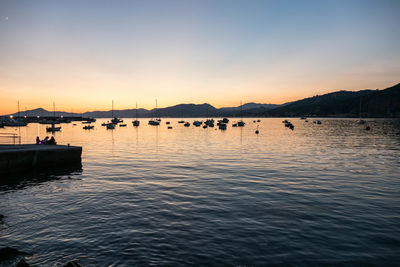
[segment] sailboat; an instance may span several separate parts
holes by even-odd
[[[18,114],[16,119],[15,119],[11,116],[9,117],[12,117],[8,120],[3,121],[2,124],[3,128],[5,126],[18,127],[23,126],[27,126],[27,123],[25,121],[21,120],[20,116],[20,112],[19,101],[18,102]]]
[[[181,120],[178,121],[178,123],[186,123],[184,122],[186,121],[182,120],[183,116],[183,105],[181,105],[180,114],[181,112]]]
[[[362,103],[362,99],[360,96],[360,100],[359,115],[359,119],[358,124],[359,124],[361,125],[366,123],[366,121],[362,119],[361,118],[361,113],[362,115],[361,111]]]
[[[242,101],[240,101],[240,107],[241,119],[237,124],[238,127],[242,127],[246,124],[243,122],[242,107]]]
[[[156,126],[160,125],[160,123],[161,119],[159,118],[155,119],[153,119],[149,120],[148,124],[151,125]],[[156,111],[155,109],[156,113],[156,118],[157,116],[157,98],[156,101]]]
[[[51,125],[51,127],[46,127],[46,131],[49,132],[54,132],[59,131],[61,130],[61,126],[57,127],[55,127],[56,120],[55,117],[55,103],[53,100],[53,121]]]
[[[205,126],[210,127],[214,127],[214,119],[210,118],[209,117],[209,112],[210,114],[209,110],[209,106],[207,109],[207,118],[205,122]],[[205,128],[204,125],[203,128]]]
[[[132,120],[133,126],[138,127],[140,125],[140,121],[137,120],[138,116],[138,107],[136,102],[136,118],[133,122]]]
[[[122,122],[124,121],[116,117],[114,117],[114,102],[112,99],[112,116],[111,123],[116,124],[120,123],[118,122]]]
[[[107,125],[106,123],[106,128],[109,129],[113,130],[114,128],[115,130],[115,124],[113,123],[108,123]]]

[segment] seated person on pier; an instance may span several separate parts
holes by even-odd
[[[47,144],[49,140],[49,138],[47,135],[41,142],[41,144]]]
[[[47,143],[47,144],[52,145],[56,145],[55,139],[53,135],[48,142]]]

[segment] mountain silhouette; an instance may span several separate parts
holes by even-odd
[[[400,117],[400,83],[394,86],[383,90],[363,90],[354,92],[346,91],[340,91],[312,97],[293,102],[287,105],[259,113],[258,116],[281,116],[285,117],[308,116],[326,116],[349,117],[358,117],[360,114],[360,107],[362,117]]]
[[[279,105],[272,104],[247,103],[239,107],[230,107],[216,108],[209,104],[180,104],[169,107],[149,110],[145,109],[138,109],[137,113],[139,117],[153,118],[158,117],[235,117],[243,116],[248,117],[289,117],[314,116],[359,117],[361,108],[361,115],[364,117],[400,117],[400,83],[389,88],[382,90],[371,90],[371,89],[356,91],[339,91],[321,95],[305,98],[300,100]],[[136,115],[136,109],[126,109],[122,110],[95,111],[82,113],[71,113],[60,111],[55,111],[55,116],[79,116],[99,118],[111,118],[113,113],[115,117],[128,118],[134,118]],[[53,116],[54,112],[40,108],[31,110],[20,112],[20,116]],[[9,115],[17,116],[17,112]]]

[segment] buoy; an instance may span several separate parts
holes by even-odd
[[[258,134],[259,134],[259,130],[256,130],[255,133]]]

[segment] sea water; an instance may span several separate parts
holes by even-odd
[[[140,119],[141,125],[135,129],[130,119],[125,119],[126,126],[108,130],[100,125],[105,119],[98,119],[93,130],[83,130],[80,121],[62,125],[61,131],[54,134],[57,143],[83,146],[82,168],[20,175],[14,182],[0,185],[0,213],[5,216],[0,227],[0,247],[10,246],[32,254],[25,259],[33,266],[58,266],[70,260],[78,260],[83,266],[208,265],[256,266],[274,264],[305,265],[338,265],[395,264],[400,262],[400,129],[398,121],[380,119],[368,120],[369,131],[365,130],[366,125],[358,125],[355,119],[321,119],[322,125],[298,119],[289,119],[295,126],[293,131],[285,127],[281,119],[264,118],[254,123],[254,118],[245,118],[246,127],[232,127],[230,122],[225,132],[217,128],[185,127],[175,119],[163,119],[160,126],[149,126],[146,119]],[[31,123],[26,127],[0,129],[1,133],[16,133],[22,137],[22,143],[33,143],[38,135],[41,139],[46,136],[45,125]],[[183,119],[192,122],[196,119]]]

